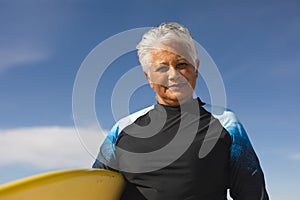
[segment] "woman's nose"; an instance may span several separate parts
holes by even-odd
[[[174,67],[170,67],[168,71],[168,72],[169,79],[177,79],[178,78],[180,74],[179,73]]]

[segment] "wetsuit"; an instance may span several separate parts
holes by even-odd
[[[265,187],[264,176],[257,157],[245,131],[233,112],[202,103],[199,98],[186,103],[180,107],[175,107],[156,104],[131,115],[119,121],[112,129],[102,145],[98,157],[92,167],[116,170],[122,173],[127,183],[121,199],[134,199],[189,200],[199,199],[208,200],[222,200],[227,199],[227,189],[229,189],[231,197],[238,200],[269,200]],[[128,156],[127,152],[137,153]]]

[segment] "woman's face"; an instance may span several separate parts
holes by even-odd
[[[148,74],[145,74],[147,79],[150,84],[151,88],[155,90],[158,102],[158,103],[171,106],[177,106],[191,99],[192,98],[198,76],[198,66],[194,66],[188,62],[185,58],[172,52],[165,50],[158,50],[151,53],[151,65]]]

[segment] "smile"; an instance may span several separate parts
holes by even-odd
[[[180,83],[178,84],[173,84],[168,86],[168,89],[174,90],[178,90],[185,86],[185,84],[184,83]]]

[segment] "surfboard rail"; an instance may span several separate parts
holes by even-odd
[[[124,187],[124,180],[121,174],[112,171],[101,169],[69,169],[67,170],[62,170],[40,174],[2,185],[0,185],[0,200],[66,200],[71,199],[74,200],[118,200]]]

